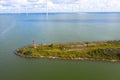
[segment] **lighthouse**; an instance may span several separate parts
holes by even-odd
[[[36,48],[37,48],[37,45],[34,39],[32,42],[33,47]]]

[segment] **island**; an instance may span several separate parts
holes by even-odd
[[[60,43],[44,44],[36,44],[34,40],[31,45],[24,46],[20,48],[16,49],[15,54],[16,54],[23,57],[30,58],[48,58],[57,59],[55,58],[59,59],[63,59],[80,60],[95,60],[110,61],[114,62],[116,61],[120,61],[120,40],[111,40],[109,41],[102,41],[86,42],[74,42],[64,43]]]

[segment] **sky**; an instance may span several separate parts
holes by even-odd
[[[120,0],[0,0],[0,13],[22,13],[26,12],[30,13],[33,12],[31,13],[42,12],[47,12],[45,11],[50,12],[120,12]]]

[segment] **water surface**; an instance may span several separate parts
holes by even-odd
[[[120,63],[114,63],[95,61],[80,61],[62,60],[42,59],[28,59],[19,57],[14,54],[15,49],[22,46],[26,45],[31,44],[33,39],[39,44],[48,43],[57,43],[72,42],[87,41],[91,41],[112,40],[120,40],[120,35],[119,37],[120,29],[120,14],[118,13],[113,13],[103,14],[99,13],[85,14],[54,14],[50,13],[48,17],[45,16],[45,14],[29,14],[28,16],[25,14],[1,14],[0,17],[0,80],[119,80],[120,78],[119,74],[120,72]]]

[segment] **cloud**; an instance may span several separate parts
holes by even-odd
[[[106,11],[104,12],[108,11],[112,11],[110,12],[115,11],[119,12],[120,10],[120,0],[82,0],[84,1],[79,0],[75,3],[79,4],[81,10],[86,11]]]
[[[53,2],[53,3],[62,4],[72,4],[77,1],[79,0],[49,0]]]
[[[104,12],[108,11],[115,12],[113,11],[119,12],[120,10],[120,0],[47,0],[48,1],[46,4],[46,0],[4,0],[0,0],[0,12],[8,11],[8,12],[13,10],[19,12],[17,11],[21,12],[25,12],[27,8],[28,10],[28,12],[44,12],[46,11],[46,7],[48,7],[48,11],[57,12],[73,12],[71,11],[78,12],[96,12],[100,11],[99,12],[103,11]]]

